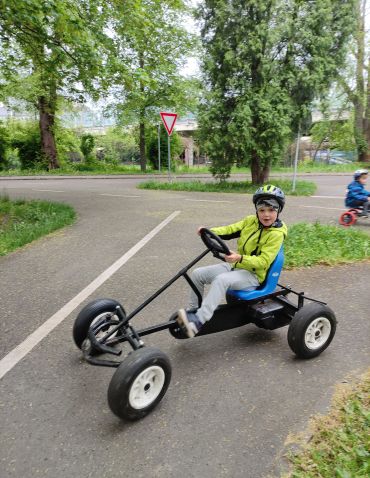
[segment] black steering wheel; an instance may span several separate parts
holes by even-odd
[[[222,260],[225,260],[221,254],[225,255],[229,255],[230,251],[228,247],[222,239],[217,235],[208,229],[203,227],[200,232],[201,238],[204,243],[208,249],[212,252],[214,256]]]

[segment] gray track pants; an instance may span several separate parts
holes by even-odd
[[[217,307],[225,298],[226,292],[229,288],[237,290],[258,286],[259,282],[255,274],[241,269],[231,270],[231,265],[225,262],[219,264],[197,268],[192,272],[191,277],[194,283],[203,297],[205,284],[211,284],[210,290],[203,300],[202,305],[197,311],[196,314],[202,323],[207,322],[212,316],[214,311]],[[191,291],[190,302],[190,308],[198,308],[198,300],[194,291]]]

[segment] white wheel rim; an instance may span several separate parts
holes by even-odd
[[[311,350],[316,350],[323,346],[329,338],[331,330],[331,324],[328,318],[324,317],[318,317],[311,322],[306,330],[305,335],[305,345]]]
[[[113,318],[118,319],[116,316],[112,315],[113,314],[109,312],[105,312],[95,317],[95,319],[91,322],[90,327],[94,328],[100,323],[98,322],[103,322],[103,319],[107,319],[109,320]],[[106,330],[100,330],[98,333],[94,334],[95,336],[98,340],[106,335],[115,325],[110,325],[108,329]],[[112,338],[116,336],[118,332],[117,330],[116,332],[111,335],[110,338]]]
[[[129,403],[132,408],[137,409],[142,409],[153,403],[160,394],[165,382],[165,372],[160,366],[150,366],[142,371],[136,378],[131,387],[129,395]]]

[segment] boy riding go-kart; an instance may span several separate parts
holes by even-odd
[[[108,403],[113,413],[124,420],[135,420],[144,417],[161,401],[170,383],[171,375],[171,365],[167,355],[158,349],[144,346],[143,336],[168,329],[171,335],[177,339],[202,336],[254,323],[257,327],[272,330],[288,325],[288,343],[293,352],[300,358],[309,359],[317,356],[326,349],[333,339],[336,329],[336,319],[334,313],[325,303],[305,296],[303,292],[296,292],[277,283],[285,260],[282,244],[288,230],[278,217],[285,204],[284,192],[274,186],[268,185],[258,189],[253,197],[256,213],[234,224],[210,230],[202,227],[198,231],[206,249],[131,313],[127,314],[120,303],[112,299],[98,299],[86,305],[77,316],[73,329],[73,337],[77,347],[82,350],[85,360],[93,365],[117,368],[111,380],[108,390]],[[131,324],[131,319],[161,294],[180,277],[184,278],[191,288],[190,309],[177,311],[165,322],[137,331]],[[223,263],[196,269],[190,278],[188,271],[210,252]],[[101,355],[108,354],[118,357],[123,353],[115,346],[126,341],[133,349],[124,360],[109,360]],[[237,252],[231,251],[217,233],[225,239],[238,237]],[[202,298],[204,285],[210,283],[211,287],[206,297]],[[297,303],[293,303],[287,297],[288,293],[297,296]],[[218,304],[226,297],[226,304]]]

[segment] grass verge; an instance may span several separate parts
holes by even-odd
[[[29,201],[23,200],[19,200],[13,201],[6,197],[0,197],[0,256],[3,256],[32,241],[51,232],[70,224],[75,220],[75,212],[72,207],[64,204],[33,200]]]
[[[345,391],[342,386],[334,396],[331,410],[328,415],[317,417],[310,422],[311,436],[310,441],[302,447],[298,453],[288,453],[288,459],[292,468],[289,473],[284,475],[285,478],[369,478],[370,472],[370,369],[358,383],[351,386]]]
[[[285,259],[284,268],[289,269],[296,267],[303,267],[312,266],[317,264],[330,265],[353,262],[370,258],[370,236],[354,228],[346,228],[337,226],[325,225],[318,223],[311,224],[307,223],[297,223],[289,227],[287,239],[284,246],[285,250]]]
[[[218,182],[203,182],[198,180],[194,181],[183,181],[163,182],[152,180],[137,184],[139,189],[150,189],[169,190],[195,192],[213,192],[236,193],[254,193],[256,190],[256,186],[248,181],[228,181],[220,183]],[[292,190],[292,180],[277,179],[270,182],[282,189],[285,193],[289,195],[308,196],[313,194],[316,190],[316,186],[314,182],[300,180],[296,182],[296,188],[294,192]]]

